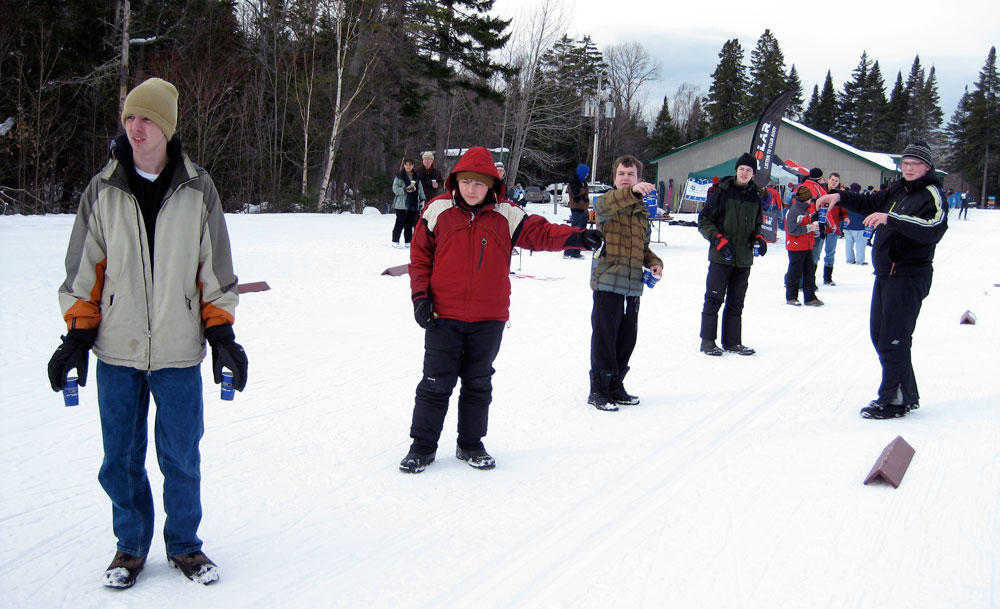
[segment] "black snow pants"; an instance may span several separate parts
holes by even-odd
[[[876,276],[871,303],[870,322],[871,339],[879,358],[882,369],[882,378],[878,394],[879,401],[888,404],[896,402],[897,393],[901,392],[903,405],[918,403],[919,395],[911,360],[912,336],[922,303],[930,288],[932,275],[929,271],[919,275]]]
[[[449,319],[440,319],[435,327],[425,332],[425,352],[423,366],[423,378],[417,386],[410,435],[413,440],[411,451],[427,454],[436,450],[448,408],[451,393],[460,377],[462,384],[458,400],[458,446],[468,450],[483,449],[482,439],[487,433],[488,411],[492,398],[492,376],[495,371],[492,365],[499,351],[505,323],[500,321],[466,322]]]
[[[626,296],[611,292],[597,290],[593,294],[591,359],[591,390],[610,391],[613,386],[617,386],[627,371],[630,358],[637,341],[637,326],[640,296]]]
[[[722,346],[734,346],[742,344],[742,313],[751,267],[741,267],[714,262],[710,262],[706,281],[706,290],[702,314],[700,337],[706,340],[716,340],[717,334],[720,308],[725,301],[722,322]]]

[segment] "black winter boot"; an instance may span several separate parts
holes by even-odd
[[[833,266],[824,266],[824,279],[823,281],[824,285],[836,286],[836,284],[833,280],[832,276]]]
[[[613,379],[610,397],[615,404],[622,405],[635,405],[639,404],[639,397],[628,393],[623,386],[623,379],[630,369],[627,366],[617,377]]]
[[[714,356],[720,356],[723,354],[723,350],[716,344],[714,340],[703,339],[701,345],[700,350],[707,355]]]
[[[614,377],[613,373],[609,371],[600,371],[596,372],[592,372],[591,387],[591,392],[587,402],[599,410],[608,411],[617,411],[618,407],[611,397],[611,384]]]

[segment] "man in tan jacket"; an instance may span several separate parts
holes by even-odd
[[[207,172],[190,161],[175,135],[178,92],[172,84],[154,77],[137,86],[127,95],[121,118],[125,131],[113,144],[113,159],[89,184],[81,198],[66,257],[67,276],[58,293],[68,332],[47,366],[51,387],[58,392],[65,387],[69,370],[76,368],[80,387],[86,384],[90,348],[97,357],[97,381],[104,456],[98,479],[111,500],[117,551],[103,578],[106,587],[131,588],[144,566],[153,536],[153,497],[145,468],[150,394],[156,401],[155,434],[158,461],[163,475],[164,536],[168,562],[196,582],[210,584],[219,578],[217,567],[202,551],[197,532],[201,518],[199,445],[204,429],[200,363],[206,355],[205,339],[211,344],[215,383],[221,382],[223,366],[231,371],[233,388],[242,391],[247,379],[247,359],[232,330],[238,297],[227,229],[218,193]]]

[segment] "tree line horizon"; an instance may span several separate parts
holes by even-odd
[[[858,65],[838,92],[831,72],[806,95],[794,63],[787,68],[778,40],[766,29],[746,61],[738,39],[724,41],[708,92],[684,82],[653,116],[647,109],[648,85],[660,79],[662,65],[637,41],[597,47],[588,35],[573,39],[564,33],[566,7],[555,0],[542,0],[528,13],[510,21],[490,14],[494,0],[115,0],[9,0],[0,6],[0,200],[4,215],[74,212],[86,183],[108,162],[108,142],[121,133],[120,110],[126,91],[153,75],[174,83],[180,92],[178,135],[186,152],[213,175],[227,212],[265,203],[270,211],[357,212],[369,205],[383,210],[392,199],[391,183],[404,157],[418,158],[422,151],[435,150],[440,170],[447,171],[444,150],[479,145],[510,150],[504,157],[509,185],[566,182],[578,163],[592,164],[595,118],[583,115],[586,104],[612,107],[614,112],[600,111],[598,162],[591,179],[610,183],[612,159],[630,153],[644,161],[756,118],[772,97],[791,87],[796,93],[785,116],[856,147],[879,152],[897,152],[910,141],[922,138],[933,146],[938,167],[956,174],[982,197],[1000,191],[1000,92],[995,47],[989,49],[976,83],[969,83],[947,125],[940,107],[935,66],[924,66],[916,53],[909,74],[897,73],[889,94],[877,60],[862,51]]]

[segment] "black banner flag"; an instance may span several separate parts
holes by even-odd
[[[751,145],[750,154],[758,160],[758,167],[754,177],[754,183],[760,188],[766,188],[770,178],[773,154],[776,144],[779,127],[786,108],[794,94],[794,90],[789,90],[777,96],[764,110],[755,128]]]

